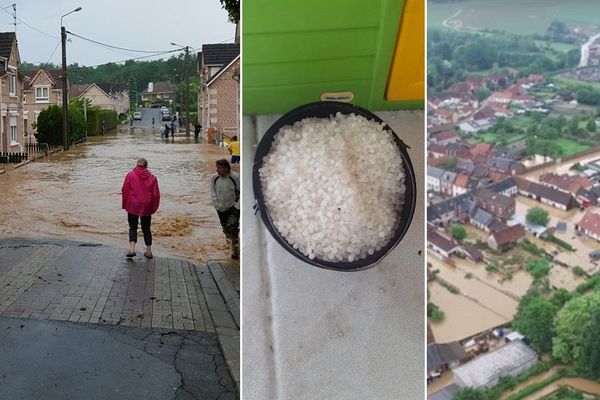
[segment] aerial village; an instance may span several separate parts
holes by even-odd
[[[520,76],[517,69],[509,68],[506,74],[473,75],[447,89],[444,93],[428,97],[427,186],[428,308],[427,362],[428,398],[436,400],[449,399],[458,388],[491,388],[507,376],[516,376],[536,364],[540,356],[528,343],[528,339],[511,325],[523,296],[535,285],[549,285],[549,291],[576,291],[600,271],[600,143],[595,135],[600,123],[596,107],[578,103],[574,92],[557,80],[548,81],[542,74]],[[592,80],[600,58],[595,42],[589,54],[589,67],[565,74],[574,79]],[[546,120],[557,125],[559,134],[545,141],[539,125]],[[572,134],[565,134],[570,123]]]

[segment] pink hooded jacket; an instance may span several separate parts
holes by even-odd
[[[132,171],[128,173],[122,187],[122,208],[129,213],[140,216],[148,216],[154,214],[159,207],[160,195],[157,178],[153,175],[145,168],[136,166]]]

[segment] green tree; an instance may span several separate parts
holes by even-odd
[[[238,24],[240,17],[240,0],[220,0],[220,2],[223,8],[228,12],[229,20],[230,22]]]
[[[50,145],[63,145],[62,108],[56,105],[51,105],[46,109],[41,111],[37,120],[37,129],[36,138],[39,143],[47,143]]]
[[[457,163],[458,161],[456,157],[452,156],[447,156],[442,159],[438,165],[441,168],[448,171],[452,171],[456,169]]]
[[[559,308],[543,296],[537,295],[532,298],[523,297],[521,301],[516,315],[513,322],[513,326],[520,332],[527,337],[531,344],[538,352],[547,353],[552,350],[552,339],[554,335],[553,322],[555,316]]]
[[[557,307],[560,309],[561,308],[570,300],[573,298],[573,293],[561,288],[561,289],[556,290],[553,294],[551,298],[551,302]]]
[[[549,216],[548,212],[543,209],[539,207],[533,207],[528,210],[526,216],[526,220],[531,223],[543,226],[547,225],[549,221]]]
[[[583,334],[583,349],[580,369],[588,378],[596,379],[600,377],[600,334],[599,336],[600,328],[600,308],[597,308],[592,311],[591,319],[588,327]]]
[[[534,280],[538,280],[548,275],[550,268],[550,264],[548,260],[544,258],[536,260],[529,260],[527,264],[527,269],[531,274],[533,276]]]
[[[427,315],[433,323],[438,323],[442,322],[445,318],[445,314],[439,307],[434,304],[428,301],[427,306]]]
[[[454,224],[451,229],[451,233],[453,238],[460,242],[461,242],[466,238],[467,234],[466,230],[465,229],[462,225],[458,224]]]
[[[588,296],[578,296],[568,301],[558,314],[554,325],[555,335],[553,342],[552,355],[563,363],[571,363],[577,366],[583,365],[583,358],[584,354],[585,340],[590,324],[592,315],[595,311],[600,309],[600,292],[595,292]]]
[[[474,93],[476,99],[480,102],[486,99],[490,94],[491,93],[490,90],[489,90],[485,88],[478,88],[480,89],[476,89]]]
[[[587,123],[586,128],[589,132],[596,132],[597,127],[596,124],[595,120],[592,118],[593,119],[589,119]]]

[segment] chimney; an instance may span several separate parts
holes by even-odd
[[[153,82],[149,82],[148,85],[148,92],[153,92]]]

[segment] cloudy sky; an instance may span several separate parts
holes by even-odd
[[[63,23],[67,30],[80,36],[110,45],[128,49],[150,51],[166,51],[176,49],[171,42],[198,48],[203,44],[232,42],[235,34],[235,25],[228,22],[227,13],[221,7],[219,0],[168,0],[164,1],[148,0],[58,0],[54,1],[30,0],[13,0],[16,5],[17,27],[17,37],[21,60],[34,63],[46,62],[61,63],[60,31],[60,17],[81,5],[82,10],[64,17]],[[109,48],[69,35],[71,41],[67,45],[67,63],[91,66],[146,56],[150,54]],[[0,6],[0,31],[14,31],[13,9],[11,0],[5,0]],[[169,58],[172,54],[166,54],[161,56],[154,56],[145,59]]]

